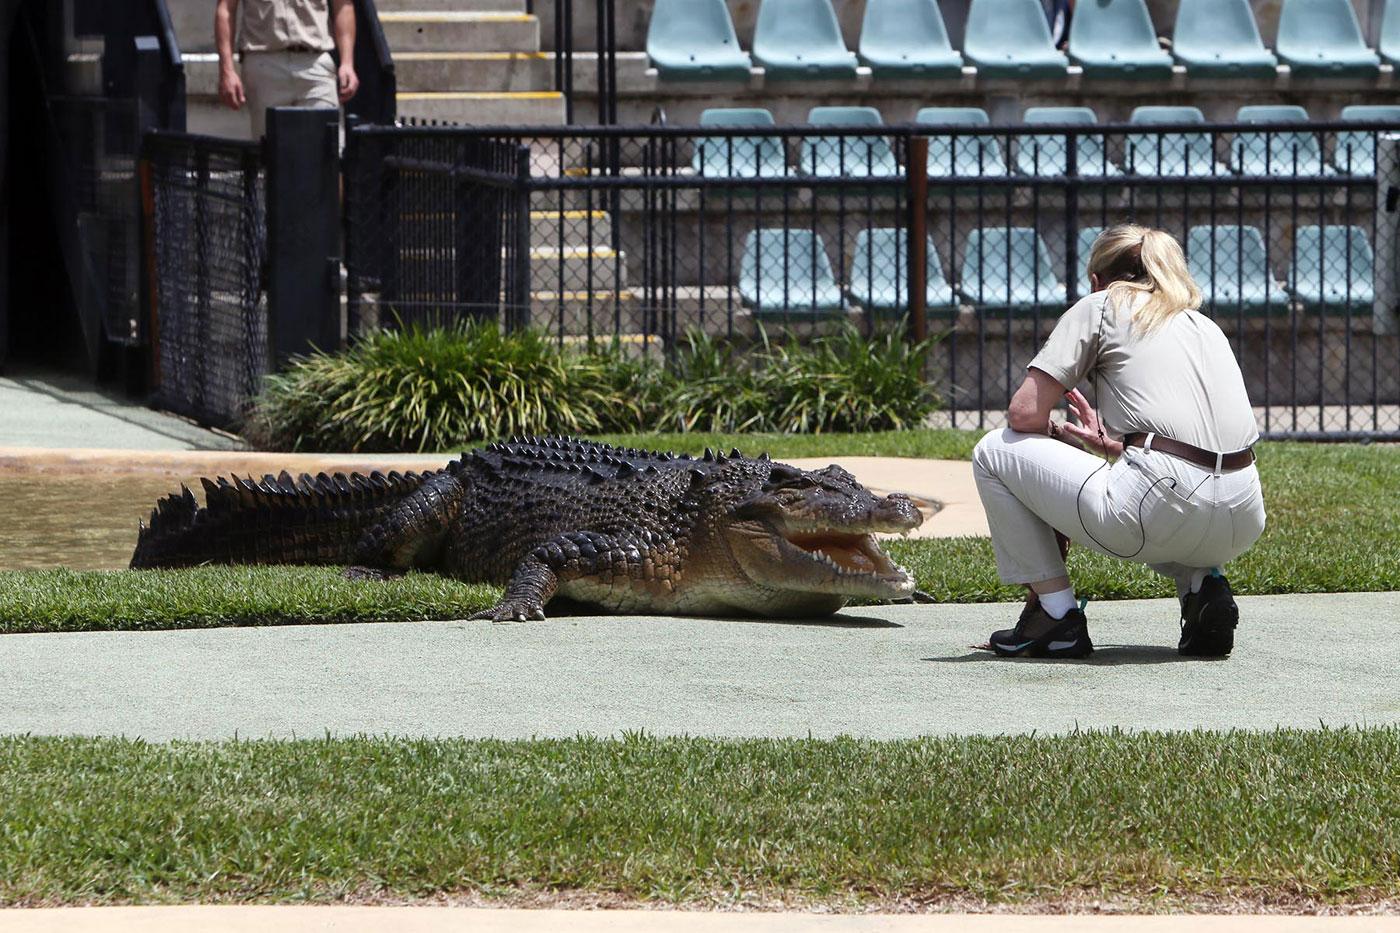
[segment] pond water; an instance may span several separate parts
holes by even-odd
[[[103,475],[94,473],[68,477],[51,473],[0,475],[0,570],[37,569],[59,567],[88,570],[126,568],[136,542],[138,520],[146,519],[158,498],[178,490],[180,479],[174,476],[124,473]]]

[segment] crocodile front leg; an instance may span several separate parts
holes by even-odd
[[[642,551],[635,545],[593,532],[568,532],[560,535],[534,549],[516,568],[501,600],[492,608],[472,615],[471,619],[488,619],[494,622],[541,620],[545,618],[544,607],[556,593],[562,583],[582,578],[595,578],[604,583],[630,575],[629,568],[640,567],[643,561]]]

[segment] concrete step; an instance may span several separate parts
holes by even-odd
[[[380,14],[381,24],[392,53],[396,56],[408,51],[446,51],[469,52],[485,51],[534,52],[540,50],[540,31],[537,16],[520,13],[440,12],[415,10]]]
[[[567,247],[586,247],[591,243],[595,247],[610,245],[612,233],[612,217],[607,211],[574,209],[561,211],[555,210],[531,211],[531,243],[537,247],[558,247],[561,243]]]
[[[607,247],[594,247],[591,254],[587,247],[537,247],[531,249],[531,292],[567,293],[578,292],[586,294],[591,289],[594,293],[607,292],[626,287],[626,256]]]
[[[560,125],[564,124],[565,108],[562,94],[551,91],[528,91],[524,92],[404,92],[397,95],[397,109],[400,117],[476,125]]]
[[[387,12],[438,12],[442,11],[461,12],[486,12],[525,13],[527,9],[527,0],[376,0],[376,8],[381,16]]]
[[[512,92],[550,90],[554,80],[552,55],[541,52],[454,52],[396,52],[394,58],[398,90],[403,91],[483,91]]]

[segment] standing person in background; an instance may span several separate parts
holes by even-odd
[[[1074,0],[1043,0],[1050,29],[1053,44],[1056,48],[1063,49],[1067,46],[1070,24],[1073,14]]]
[[[239,12],[240,0],[216,0],[215,36],[220,65],[219,98],[235,111],[248,104],[254,139],[264,136],[267,107],[290,106],[335,108],[354,97],[359,83],[354,69],[355,19],[352,0],[241,0],[242,16],[237,29],[238,47],[242,57],[242,77],[234,66],[235,18]],[[332,48],[339,52],[340,64],[338,70],[331,55]]]

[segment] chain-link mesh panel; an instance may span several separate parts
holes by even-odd
[[[525,283],[510,274],[520,268],[516,255],[521,246],[521,214],[528,195],[516,176],[525,153],[522,145],[431,128],[402,128],[389,132],[375,126],[352,131],[346,155],[347,197],[346,259],[349,291],[349,328],[352,336],[377,327],[444,325],[458,319],[501,318],[507,325],[526,312]]]
[[[255,144],[175,134],[148,137],[144,155],[150,170],[157,332],[154,337],[159,361],[159,404],[208,424],[236,428],[270,367],[264,277],[266,232],[264,183],[260,150]]]

